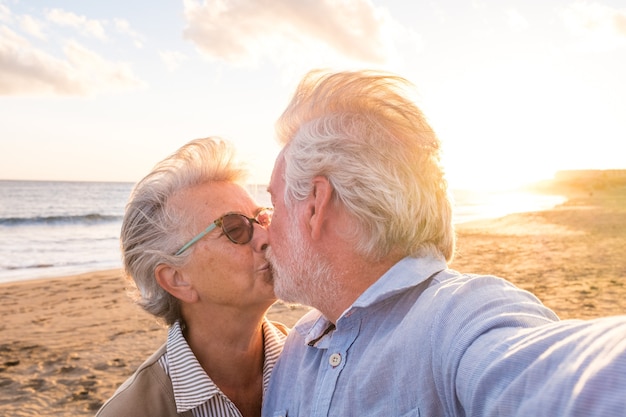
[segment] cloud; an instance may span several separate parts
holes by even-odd
[[[208,1],[184,0],[184,13],[188,25],[184,31],[184,36],[195,44],[202,53],[211,58],[238,63],[254,62],[265,55],[278,60],[306,55],[322,58],[333,56],[377,64],[384,64],[394,52],[390,51],[394,37],[403,31],[384,9],[375,8],[369,0],[299,0],[244,0],[233,2],[222,0]]]
[[[510,28],[515,32],[522,32],[529,28],[529,24],[526,18],[518,11],[514,9],[510,9],[506,11],[507,18],[507,22]]]
[[[622,9],[618,9],[607,6],[603,4],[586,2],[579,1],[562,10],[561,15],[562,19],[566,26],[572,34],[582,40],[588,46],[595,49],[603,49],[608,50],[626,46],[626,8]]]
[[[130,23],[124,19],[117,18],[113,21],[118,32],[129,36],[133,41],[134,45],[138,48],[142,48],[144,41],[144,36],[140,34],[131,28]]]
[[[61,26],[68,26],[74,28],[84,35],[91,36],[101,40],[106,40],[106,36],[103,23],[97,20],[89,19],[84,16],[80,16],[76,14],[59,9],[53,9],[47,12],[46,17],[49,21]]]
[[[137,79],[127,65],[108,61],[74,41],[66,42],[63,48],[64,59],[60,59],[32,46],[27,40],[5,26],[0,26],[0,95],[90,95],[102,92],[115,92],[139,87],[143,85],[141,81]]]
[[[2,22],[9,23],[12,19],[12,15],[10,9],[2,4],[0,4],[0,22]]]
[[[181,62],[187,60],[187,56],[181,52],[175,51],[159,51],[159,55],[161,59],[164,63],[169,71],[172,72],[180,67]]]
[[[615,27],[618,33],[619,33],[624,36],[626,36],[626,13],[619,13],[613,16],[613,18]]]
[[[25,32],[32,36],[42,40],[46,40],[46,37],[43,32],[43,23],[29,15],[24,15],[19,17],[20,25],[21,29]]]

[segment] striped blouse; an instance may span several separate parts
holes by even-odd
[[[178,322],[170,327],[167,340],[167,351],[158,361],[171,379],[178,413],[191,410],[194,417],[241,417],[241,413],[225,394],[224,395],[202,368],[183,335],[180,324]],[[263,391],[266,391],[271,373],[281,351],[286,337],[276,326],[265,318],[263,325],[265,357],[263,371]]]

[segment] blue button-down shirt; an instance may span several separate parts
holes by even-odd
[[[393,267],[355,301],[336,322],[336,327],[315,310],[302,318],[290,334],[272,376],[264,402],[263,415],[268,417],[283,416],[513,416],[626,416],[626,316],[592,321],[561,321],[533,295],[499,278],[488,276],[463,275],[447,269],[444,261],[428,258],[405,258]]]

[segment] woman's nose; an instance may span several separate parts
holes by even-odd
[[[250,242],[253,247],[253,249],[257,251],[262,252],[266,250],[269,244],[267,229],[256,223],[252,226],[254,227],[253,237],[251,242]]]

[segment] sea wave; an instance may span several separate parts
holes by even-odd
[[[20,266],[14,265],[12,265],[4,267],[0,267],[0,271],[3,269],[10,270],[8,271],[15,270],[29,269],[50,268],[55,266],[59,266],[51,263],[45,263],[43,264],[19,265]]]
[[[98,224],[103,223],[118,222],[122,221],[123,216],[117,215],[106,215],[95,213],[89,213],[91,214],[77,215],[65,215],[45,216],[23,217],[12,217],[0,218],[0,225],[2,226],[49,225],[78,224]]]

